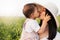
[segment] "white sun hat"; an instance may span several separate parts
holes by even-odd
[[[25,1],[24,1],[23,5],[24,3],[24,5],[28,3],[37,3],[48,9],[52,14],[54,17],[58,28],[59,26],[59,24],[56,18],[57,14],[58,14],[58,10],[57,6],[53,3],[46,0],[41,0],[43,1],[39,0],[41,1],[37,0],[32,0],[34,1],[30,0],[31,1],[27,0]],[[22,8],[23,10],[23,7]]]
[[[56,18],[57,14],[58,14],[58,10],[57,6],[53,3],[49,2],[44,2],[46,3],[40,3],[40,5],[41,5],[50,11],[54,17],[57,25],[58,28],[59,26],[59,24]]]

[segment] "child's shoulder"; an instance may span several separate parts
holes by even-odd
[[[32,19],[26,19],[25,22],[28,26],[29,23],[29,25],[38,24],[38,22],[36,20]]]
[[[27,17],[26,22],[29,23],[33,23],[37,21],[33,19],[28,19]]]

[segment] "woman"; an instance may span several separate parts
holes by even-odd
[[[39,25],[41,26],[42,25],[42,21],[43,21],[46,14],[50,15],[51,16],[51,20],[48,21],[48,24],[44,33],[38,35],[40,35],[40,40],[59,40],[60,36],[60,33],[57,32],[57,28],[58,26],[57,21],[54,14],[59,13],[57,12],[58,10],[55,5],[54,5],[50,3],[47,4],[49,5],[45,4],[47,5],[43,5],[41,6],[40,4],[41,11],[40,9],[39,8],[39,4],[38,7],[39,11],[40,10],[40,18],[41,20]],[[43,8],[43,6],[44,6],[44,7]]]

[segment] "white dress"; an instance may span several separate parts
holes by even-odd
[[[20,40],[39,40],[39,36],[37,32],[40,28],[40,27],[36,20],[30,19],[26,19],[25,23],[24,21],[23,29]]]
[[[52,40],[60,40],[60,33],[58,31],[57,34],[55,38]],[[49,37],[47,36],[41,39],[39,40],[49,40],[47,38]]]

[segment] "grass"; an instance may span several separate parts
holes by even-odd
[[[22,26],[25,20],[25,18],[23,17],[0,17],[0,40],[19,40],[21,35],[22,30]],[[59,22],[60,25],[60,16],[57,17],[57,18]],[[58,29],[59,33],[60,31],[60,26]],[[37,18],[37,20],[39,24],[39,20]]]

